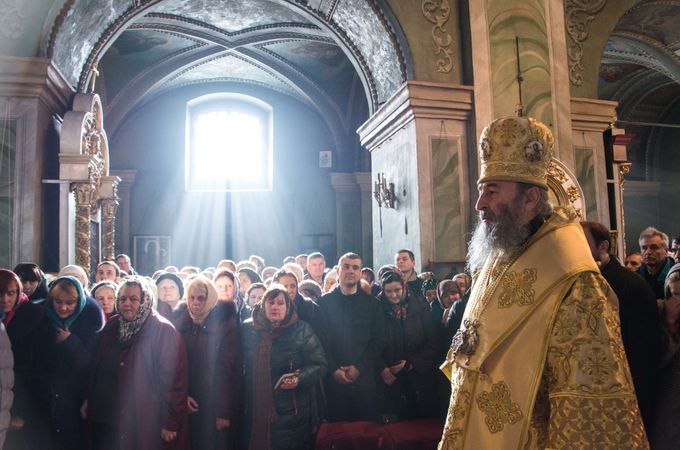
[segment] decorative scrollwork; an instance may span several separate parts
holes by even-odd
[[[570,42],[568,49],[569,67],[569,77],[572,84],[579,86],[583,84],[583,67],[581,63],[584,55],[583,51],[582,44],[588,37],[591,24],[595,17],[604,7],[607,0],[567,0],[565,6],[566,24],[567,32]]]
[[[444,26],[449,19],[450,15],[450,6],[447,0],[423,0],[422,5],[422,11],[426,19],[434,25],[431,31],[432,38],[435,45],[435,55],[441,56],[436,62],[438,72],[447,73],[451,72],[453,65],[453,51],[449,48],[453,42],[453,38],[449,32],[444,29]]]

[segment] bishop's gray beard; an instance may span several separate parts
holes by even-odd
[[[496,216],[490,211],[486,210],[480,213],[482,217],[490,217],[493,221],[489,223],[481,221],[476,225],[470,241],[467,262],[467,271],[472,274],[482,269],[486,260],[489,255],[500,258],[508,256],[516,249],[526,242],[531,235],[529,224],[518,225],[520,221],[518,207],[503,205],[500,209],[500,213]]]

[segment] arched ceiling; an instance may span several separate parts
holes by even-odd
[[[407,50],[384,13],[385,5],[379,0],[149,0],[73,0],[66,3],[45,45],[46,51],[69,80],[82,91],[89,87],[92,66],[98,62],[100,74],[96,90],[102,90],[107,108],[107,128],[117,128],[130,111],[161,94],[187,85],[220,82],[233,82],[257,85],[291,96],[315,108],[334,129],[334,134],[354,132],[348,120],[349,109],[358,97],[366,102],[369,114],[390,97],[407,78]]]
[[[657,89],[676,86],[665,93],[680,96],[680,9],[680,1],[642,1],[625,13],[621,18],[611,34],[607,43],[601,60],[599,90],[600,98],[618,100],[620,104],[619,117],[634,115],[639,106],[645,103],[645,99],[670,103],[673,99],[665,96],[661,98],[650,96]]]
[[[680,106],[680,14],[680,1],[661,1],[646,0],[639,2],[622,16],[609,37],[602,56],[598,89],[600,98],[619,101],[618,116],[620,123],[633,138],[628,148],[628,157],[633,163],[633,178],[654,179],[660,151],[653,143],[653,137],[663,132],[663,128],[635,124],[669,123],[669,119],[676,117]]]

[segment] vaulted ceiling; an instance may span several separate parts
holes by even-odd
[[[669,123],[677,119],[680,112],[680,25],[680,1],[661,1],[647,0],[638,3],[623,15],[609,37],[601,61],[599,91],[600,98],[619,101],[618,116],[621,125],[635,137],[629,149],[629,156],[634,163],[633,169],[645,167],[645,172],[635,174],[641,178],[654,179],[654,156],[648,153],[654,146],[647,140],[660,129],[646,126],[634,126],[633,122],[652,123]]]
[[[387,19],[390,15],[383,2],[376,0],[201,0],[135,0],[131,7],[129,1],[89,0],[74,2],[67,12],[62,12],[46,45],[48,51],[67,77],[83,91],[89,86],[92,66],[97,64],[99,72],[95,89],[102,95],[107,111],[107,129],[113,134],[131,111],[162,94],[190,85],[229,82],[256,85],[290,96],[312,107],[340,134],[353,134],[356,127],[350,117],[360,104],[367,115],[392,95],[407,77],[408,51],[397,27]]]

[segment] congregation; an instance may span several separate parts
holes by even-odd
[[[99,264],[91,282],[83,268],[70,264],[52,276],[33,263],[21,263],[12,270],[0,269],[0,305],[3,327],[0,336],[0,416],[4,421],[1,440],[7,449],[312,449],[315,433],[323,422],[374,421],[383,423],[446,417],[451,391],[450,382],[439,369],[461,324],[473,282],[467,273],[449,274],[439,281],[433,272],[416,273],[414,253],[403,248],[395,253],[395,263],[375,270],[362,265],[361,256],[346,252],[331,269],[320,252],[285,258],[281,267],[267,266],[259,255],[237,262],[226,259],[209,268],[168,266],[150,276],[137,275],[127,254]],[[640,252],[627,255],[624,267],[612,253],[612,238],[605,226],[590,221],[581,223],[594,260],[618,297],[622,337],[645,429],[653,448],[667,448],[680,434],[675,415],[678,405],[680,286],[680,235],[669,241],[666,234],[649,227],[639,237]]]

